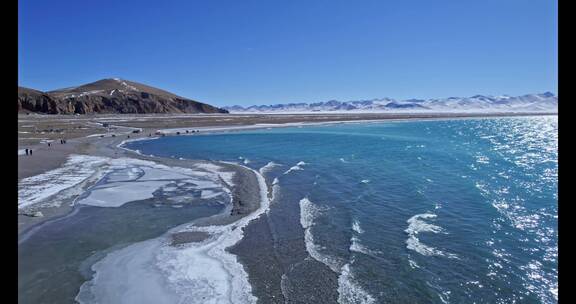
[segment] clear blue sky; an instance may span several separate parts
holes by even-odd
[[[171,1],[125,0],[121,1],[19,0],[19,85],[44,90],[73,86],[105,78],[117,77],[147,84],[190,98],[220,106],[337,100],[369,99],[378,97],[407,98],[423,98],[493,94],[515,95],[548,91],[557,92],[557,0],[551,0],[400,0],[396,1],[374,0],[207,0]]]

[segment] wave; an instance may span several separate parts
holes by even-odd
[[[376,302],[374,298],[359,285],[350,269],[350,264],[348,263],[342,267],[340,275],[338,279],[338,291],[339,295],[338,299],[338,303],[345,304],[351,303],[366,304],[370,304]]]
[[[352,225],[352,230],[355,232],[359,234],[363,234],[364,232],[364,231],[360,226],[358,221],[357,220],[353,220]]]
[[[406,221],[409,225],[405,232],[408,233],[408,239],[406,240],[407,248],[414,251],[426,256],[444,256],[450,258],[457,258],[455,254],[446,253],[433,247],[424,244],[418,239],[418,234],[423,232],[436,233],[441,233],[444,231],[441,227],[425,222],[424,219],[433,219],[437,217],[437,215],[432,213],[424,213],[413,216]]]
[[[277,184],[273,184],[271,193],[272,192],[270,196],[270,201],[273,202],[274,202],[276,197],[277,197],[280,190],[280,186]]]
[[[365,304],[375,303],[374,298],[359,285],[351,272],[349,263],[344,263],[339,259],[320,252],[323,248],[315,243],[311,228],[315,225],[314,220],[321,215],[324,209],[319,207],[313,203],[308,198],[304,198],[299,201],[301,212],[300,222],[304,230],[304,238],[307,251],[311,257],[317,261],[322,263],[339,275],[338,280],[338,303],[344,304],[355,303],[367,303]]]
[[[287,170],[284,174],[287,174],[293,171],[294,171],[305,170],[301,167],[308,164],[303,161],[300,161],[294,166]]]
[[[351,244],[349,248],[350,251],[360,253],[371,256],[377,256],[379,252],[368,248],[360,243],[360,239],[354,236],[351,239]]]
[[[81,290],[76,299],[80,303],[111,303],[107,295],[114,295],[113,302],[130,303],[152,302],[157,303],[205,303],[207,299],[215,303],[257,303],[257,298],[253,295],[246,271],[235,256],[225,249],[234,245],[243,238],[243,229],[248,223],[267,211],[269,207],[267,188],[264,178],[257,171],[247,168],[256,174],[260,191],[260,206],[257,210],[233,223],[221,226],[196,226],[189,224],[184,227],[178,227],[177,231],[195,231],[207,233],[211,236],[202,242],[185,244],[178,247],[166,246],[166,236],[134,244],[108,255],[92,267],[95,272],[94,278],[82,285]]]
[[[342,267],[342,263],[337,259],[328,255],[321,253],[322,246],[316,244],[311,229],[314,225],[314,220],[321,214],[324,209],[319,207],[313,203],[307,198],[302,198],[299,203],[301,212],[300,213],[300,221],[301,225],[304,230],[304,238],[307,251],[311,257],[329,267],[333,271],[340,274],[340,268]]]
[[[417,268],[421,268],[420,267],[416,262],[409,258],[408,260],[409,264],[413,269]]]
[[[300,216],[300,221],[302,228],[306,229],[310,228],[313,224],[314,219],[319,215],[320,211],[320,209],[315,205],[307,198],[302,198],[299,203],[301,211]]]
[[[266,164],[266,165],[259,169],[259,173],[262,175],[264,175],[274,168],[274,167],[281,166],[281,164],[278,164],[272,161],[271,161]]]
[[[351,244],[349,248],[350,251],[360,253],[371,256],[377,256],[380,252],[376,250],[373,250],[368,248],[362,244],[361,243],[359,237],[353,235],[351,238],[350,242]],[[364,231],[360,226],[359,222],[357,220],[353,220],[352,225],[352,229],[356,234],[360,235],[364,233]]]
[[[246,165],[250,163],[250,160],[242,156],[239,156],[238,159],[242,161],[242,163]]]

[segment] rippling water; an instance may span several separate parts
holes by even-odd
[[[271,249],[261,253],[253,248],[250,254],[272,255],[271,263],[278,263],[278,272],[259,272],[257,263],[245,263],[256,294],[261,299],[275,290],[285,299],[309,299],[337,294],[330,299],[341,303],[513,303],[557,303],[558,141],[558,116],[528,117],[347,124],[263,130],[202,136],[167,137],[155,140],[129,143],[129,147],[146,153],[163,156],[233,161],[262,171],[273,193],[272,208],[263,220],[270,231]],[[311,291],[290,287],[290,282],[310,280],[310,284],[326,278],[313,267],[295,270],[300,264],[314,262],[336,278]],[[296,240],[302,243],[302,254],[286,254],[288,247],[297,248]]]

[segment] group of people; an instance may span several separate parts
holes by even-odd
[[[25,151],[25,155],[31,155],[33,154],[33,150],[28,148],[26,148]],[[64,139],[60,139],[60,143],[62,144],[66,144],[66,140]],[[51,142],[47,142],[48,147],[51,147]]]

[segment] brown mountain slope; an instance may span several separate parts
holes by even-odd
[[[18,106],[19,112],[37,112],[49,114],[63,114],[120,113],[227,113],[227,111],[207,104],[181,97],[166,91],[131,81],[116,78],[112,79],[105,79],[76,87],[44,92],[19,87],[18,94]]]

